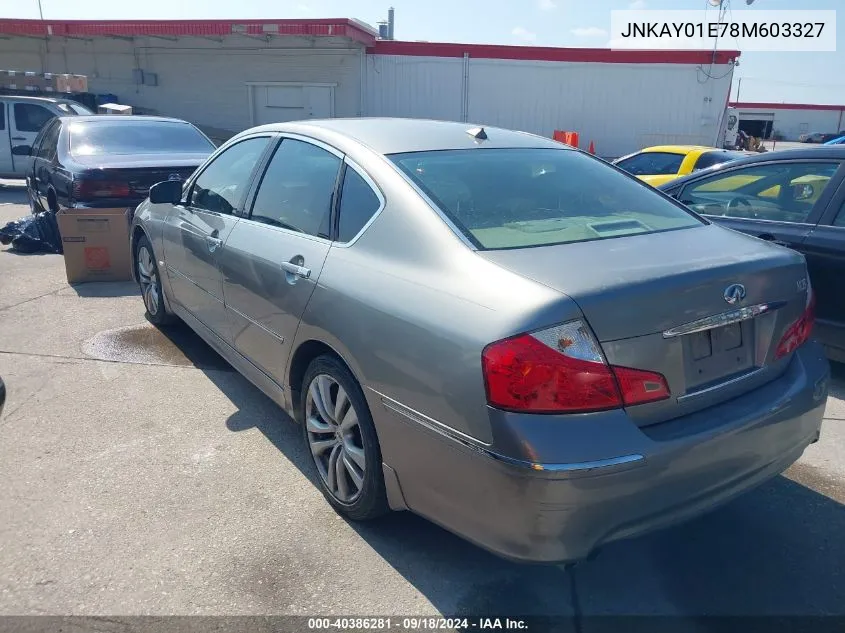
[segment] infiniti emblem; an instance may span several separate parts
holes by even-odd
[[[725,300],[728,304],[733,305],[745,299],[746,295],[746,288],[741,284],[733,284],[726,288],[723,295]]]
[[[177,173],[173,173],[169,175],[168,180],[173,181],[181,181],[182,179],[181,175]]]

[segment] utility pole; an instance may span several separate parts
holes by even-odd
[[[741,87],[742,77],[738,78],[738,87],[737,91],[736,100],[738,102],[740,101],[740,97]]]
[[[37,0],[40,18],[41,22],[42,21],[44,20],[42,7],[41,2],[41,0]]]

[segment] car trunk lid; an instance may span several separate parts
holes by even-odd
[[[480,255],[510,270],[564,293],[579,305],[610,363],[658,372],[666,377],[673,395],[670,401],[634,407],[643,424],[664,420],[711,405],[774,378],[782,364],[774,361],[775,348],[785,329],[801,315],[807,298],[807,275],[803,255],[711,224],[694,228],[650,234],[523,249],[480,251]]]

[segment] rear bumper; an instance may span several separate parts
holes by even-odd
[[[376,416],[385,460],[396,473],[406,507],[506,558],[528,562],[565,562],[583,559],[603,543],[639,535],[696,516],[781,473],[800,457],[807,445],[818,439],[828,389],[829,367],[820,346],[811,342],[798,350],[781,378],[736,399],[737,403],[704,412],[718,417],[730,410],[730,418],[713,420],[704,428],[698,420],[679,419],[635,431],[639,437],[634,444],[627,434],[606,458],[571,464],[533,465],[500,458],[443,436],[394,413],[393,419]],[[567,442],[567,429],[563,423],[556,441]],[[594,433],[606,433],[609,427],[598,424]],[[601,437],[604,450],[614,444]],[[686,421],[694,432],[683,432]],[[395,442],[401,439],[406,448],[402,450]],[[572,442],[584,442],[583,433]]]

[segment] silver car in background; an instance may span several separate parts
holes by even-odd
[[[387,511],[409,509],[502,556],[521,561],[561,562],[582,559],[603,543],[643,533],[704,512],[788,468],[819,435],[830,371],[820,347],[809,339],[813,323],[813,297],[802,255],[717,226],[598,158],[535,135],[458,123],[393,119],[338,119],[262,126],[241,133],[219,148],[187,182],[159,182],[136,212],[131,238],[136,272],[150,321],[160,325],[178,316],[302,425],[326,499],[351,519],[371,519]]]

